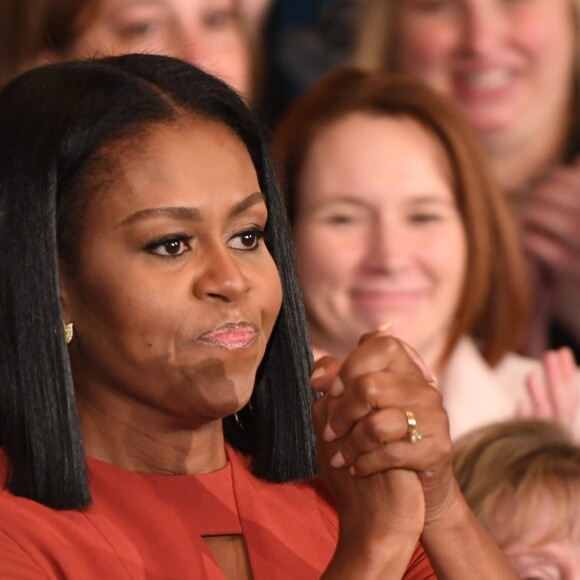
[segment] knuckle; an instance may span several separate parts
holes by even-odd
[[[384,444],[388,439],[389,431],[388,426],[384,420],[377,414],[373,414],[365,421],[364,430],[366,437],[375,443]]]
[[[443,398],[441,393],[438,389],[431,386],[427,384],[428,388],[425,387],[426,384],[423,380],[420,387],[421,389],[421,398],[423,406],[424,406],[434,409],[432,408],[443,409]]]
[[[377,373],[370,373],[356,378],[353,382],[353,389],[359,399],[371,403],[376,400],[376,398],[381,389],[377,377]]]
[[[453,455],[453,447],[451,442],[449,438],[444,438],[439,444],[439,455],[441,459],[451,459]]]
[[[390,355],[394,356],[407,355],[406,350],[401,340],[394,337],[382,337],[385,341],[384,348],[386,352]]]
[[[443,464],[446,464],[452,461],[453,453],[453,446],[449,437],[445,437],[441,438],[431,438],[431,443],[428,457],[430,466],[439,466]]]

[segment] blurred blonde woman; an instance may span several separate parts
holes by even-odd
[[[577,226],[580,216],[580,111],[578,98],[580,77],[579,39],[580,5],[579,0],[536,0],[529,2],[505,2],[498,0],[404,0],[369,0],[363,1],[356,62],[365,68],[406,72],[452,99],[474,130],[488,155],[496,178],[515,206],[521,221],[524,242],[534,268],[534,317],[526,347],[528,352],[538,354],[548,345],[570,344],[580,354],[580,308],[577,298],[580,288],[580,230]]]
[[[515,420],[487,426],[468,434],[455,444],[454,470],[463,493],[471,507],[504,551],[520,578],[543,580],[573,580],[580,577],[580,447],[570,439],[569,435],[556,424],[537,420],[519,421]]]
[[[334,72],[306,93],[285,116],[273,138],[273,149],[280,161],[280,172],[287,189],[288,203],[312,339],[317,352],[344,357],[363,334],[390,322],[395,333],[416,348],[437,376],[454,437],[481,425],[523,413],[555,418],[577,431],[580,423],[576,411],[579,389],[573,357],[568,348],[545,354],[543,372],[538,361],[512,354],[526,326],[528,291],[526,268],[510,211],[487,166],[485,157],[455,108],[422,83],[384,73],[367,73],[353,69]]]

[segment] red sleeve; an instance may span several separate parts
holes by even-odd
[[[437,577],[425,552],[421,544],[418,544],[416,549],[411,559],[408,567],[403,579],[406,580],[437,580]]]

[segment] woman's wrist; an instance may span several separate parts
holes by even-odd
[[[421,542],[438,577],[454,580],[462,580],[466,578],[486,580],[490,578],[505,580],[518,579],[504,555],[483,525],[471,510],[460,492],[453,497],[451,502],[440,516],[426,524],[421,537]]]
[[[428,537],[432,534],[439,534],[447,530],[451,530],[455,528],[460,529],[473,515],[455,479],[453,479],[453,483],[448,487],[445,499],[441,503],[437,508],[426,507],[426,513],[425,524],[421,536],[423,538]]]
[[[360,525],[357,532],[353,529],[353,534],[341,526],[341,531],[335,552],[332,560],[323,576],[324,579],[338,580],[356,578],[367,580],[377,579],[386,580],[402,578],[405,572],[419,541],[419,533],[397,529],[383,530],[378,533],[360,533]]]

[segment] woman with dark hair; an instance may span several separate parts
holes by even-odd
[[[527,273],[515,225],[504,197],[495,185],[484,156],[466,124],[448,101],[416,80],[387,73],[344,69],[328,75],[293,105],[274,134],[273,147],[280,158],[281,177],[288,189],[288,200],[313,347],[340,358],[356,344],[359,335],[390,321],[397,334],[415,348],[437,375],[453,438],[482,424],[524,413],[556,418],[580,435],[580,417],[576,412],[580,391],[574,360],[568,348],[545,354],[543,373],[540,362],[513,354],[526,328],[528,309]]]
[[[263,141],[241,99],[222,82],[181,61],[151,55],[130,55],[97,61],[52,65],[23,74],[0,92],[0,411],[1,464],[6,488],[0,493],[0,570],[4,577],[49,578],[320,578],[433,578],[433,571],[418,541],[420,535],[435,566],[449,578],[464,578],[476,561],[480,578],[512,577],[506,562],[466,505],[452,476],[447,418],[427,367],[406,346],[382,329],[366,335],[343,363],[330,357],[319,362],[309,381],[323,395],[316,400],[308,383],[311,359],[284,211]],[[335,467],[336,456],[348,452],[351,468]],[[317,454],[325,485],[317,478]],[[452,548],[461,538],[462,552]]]

